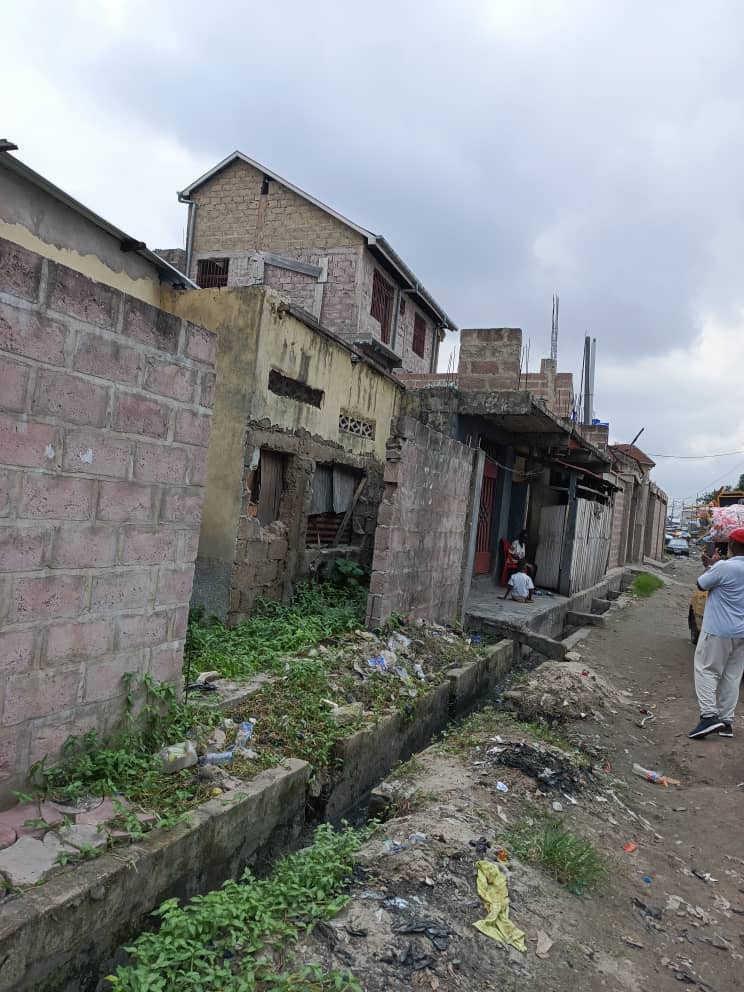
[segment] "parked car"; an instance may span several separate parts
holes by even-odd
[[[689,557],[690,553],[689,547],[689,543],[686,539],[680,538],[674,538],[666,545],[666,551],[674,556],[683,557]]]

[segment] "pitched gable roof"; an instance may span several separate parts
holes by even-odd
[[[650,468],[654,468],[656,463],[637,446],[630,444],[617,444],[610,447],[634,459],[639,465]]]
[[[260,172],[362,236],[373,254],[385,265],[396,273],[402,281],[408,284],[408,291],[420,300],[445,329],[458,330],[457,326],[421,283],[382,235],[377,235],[341,214],[303,190],[238,150],[236,150],[177,194],[180,202],[187,202],[194,191],[207,182],[228,166],[237,161],[242,162]]]

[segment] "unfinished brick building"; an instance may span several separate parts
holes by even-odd
[[[189,205],[187,242],[183,260],[184,269],[202,288],[235,287],[262,284],[274,289],[329,330],[371,351],[380,362],[409,371],[436,372],[439,346],[446,329],[454,330],[456,326],[385,239],[356,224],[265,167],[236,151],[179,193],[179,199]],[[172,251],[164,254],[177,264],[182,256]]]

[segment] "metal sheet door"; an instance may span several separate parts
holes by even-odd
[[[497,464],[487,457],[484,463],[477,528],[474,567],[474,574],[488,574],[491,568],[492,552],[492,531],[497,469]]]

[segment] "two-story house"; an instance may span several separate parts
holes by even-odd
[[[446,331],[457,327],[386,240],[355,223],[237,150],[178,194],[189,210],[184,268],[202,288],[263,284],[274,288],[326,328],[368,351],[389,367],[418,373],[436,371],[439,345]]]

